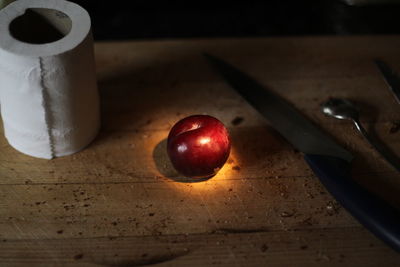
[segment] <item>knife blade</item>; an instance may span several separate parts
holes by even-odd
[[[303,153],[306,161],[321,182],[338,202],[364,226],[394,249],[400,253],[400,211],[379,197],[373,194],[352,180],[350,174],[350,164],[353,157],[349,152],[337,144],[298,111],[289,103],[279,96],[263,86],[250,76],[229,63],[215,56],[208,54],[203,54],[208,61],[232,88],[236,90],[246,101],[269,121],[270,125],[274,128],[290,143]]]
[[[213,56],[206,54],[206,57],[218,70],[233,88],[269,121],[280,134],[284,136],[287,140],[299,150],[306,154],[327,155],[338,157],[350,162],[353,157],[350,153],[338,145],[328,136],[315,126],[292,106],[271,91],[267,90],[256,81],[246,74],[232,66]]]
[[[388,86],[394,95],[395,98],[400,105],[400,79],[399,77],[394,70],[389,67],[384,61],[378,59],[374,60],[374,61],[384,78]]]

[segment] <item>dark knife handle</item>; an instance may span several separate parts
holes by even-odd
[[[400,251],[400,211],[395,208],[377,196],[371,193],[354,181],[352,179],[350,175],[350,164],[343,160],[332,156],[314,155],[306,155],[304,156],[306,161],[325,187],[341,205],[363,225],[379,238],[385,242],[399,253]]]

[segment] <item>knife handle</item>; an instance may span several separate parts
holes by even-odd
[[[363,225],[379,238],[385,242],[395,250],[400,253],[400,211],[398,210],[382,199],[368,191],[353,180],[350,175],[350,164],[344,160],[335,157],[322,155],[311,155],[307,154],[304,156],[306,161],[325,187],[341,205]]]

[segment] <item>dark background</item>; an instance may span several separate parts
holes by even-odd
[[[75,2],[87,9],[91,16],[93,22],[94,36],[97,40],[184,38],[219,37],[233,37],[299,35],[341,35],[364,34],[400,34],[400,4],[386,4],[362,6],[350,6],[339,0],[290,1],[286,0],[258,1],[167,1],[142,0],[120,1],[103,1],[75,0]]]

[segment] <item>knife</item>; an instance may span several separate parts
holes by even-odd
[[[272,127],[277,130],[280,134],[296,148],[303,153],[306,161],[320,181],[337,201],[364,226],[399,253],[400,251],[400,211],[383,200],[370,192],[351,179],[350,168],[353,157],[349,152],[337,144],[285,100],[261,85],[251,77],[232,65],[219,58],[209,54],[203,54],[208,61],[225,80],[233,88],[249,103],[268,120]]]
[[[400,79],[398,75],[383,61],[376,58],[375,63],[382,74],[384,78],[384,79],[394,95],[398,103],[400,104]]]

